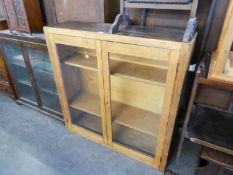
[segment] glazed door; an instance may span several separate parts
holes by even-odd
[[[161,158],[163,143],[164,141],[172,96],[178,61],[178,55],[168,50],[156,48],[108,42],[104,42],[102,45],[102,52],[104,64],[104,77],[106,96],[105,103],[107,112],[106,113],[108,122],[107,124],[108,128],[109,144],[118,150],[132,156],[136,157],[141,160],[152,163],[154,162],[158,164]]]
[[[26,101],[33,104],[37,105],[37,99],[34,91],[32,77],[29,76],[30,73],[28,69],[28,64],[25,59],[24,54],[21,43],[4,41],[2,44],[2,47],[4,52],[4,56],[9,69],[10,73],[12,77],[14,86],[17,92],[17,95],[19,99]]]
[[[60,89],[60,97],[64,107],[63,112],[65,116],[68,116],[65,121],[67,122],[72,131],[76,131],[97,141],[102,142],[104,141],[103,138],[106,140],[105,126],[103,106],[104,105],[103,98],[103,84],[101,66],[101,62],[100,53],[101,49],[96,49],[100,46],[97,41],[79,38],[76,38],[65,36],[56,35],[52,37],[54,42],[52,45],[54,64],[54,71],[60,69],[60,72],[56,71],[56,77],[59,77],[57,81],[57,85]],[[59,83],[61,78],[62,82],[63,83]]]
[[[45,45],[24,43],[24,47],[26,54],[27,57],[29,61],[33,76],[40,99],[42,109],[47,110],[50,112],[54,113],[58,116],[62,117],[59,99],[56,87],[53,73],[48,53],[47,48]]]

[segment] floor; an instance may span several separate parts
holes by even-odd
[[[25,106],[19,105],[0,92],[0,175],[83,175],[162,175],[162,173],[140,162],[125,156],[80,136],[67,131],[62,123]],[[193,170],[197,163],[197,154],[199,150],[197,146],[187,142],[181,158],[178,162],[175,158],[171,158],[169,162],[168,168],[180,175],[193,175]]]

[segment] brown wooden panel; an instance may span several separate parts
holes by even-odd
[[[232,93],[233,92],[220,89],[207,86],[203,85],[199,85],[196,96],[195,103],[197,103],[209,105],[225,109],[226,110],[228,110],[230,107],[232,100]]]
[[[42,32],[43,30],[43,25],[41,13],[40,8],[39,0],[2,0],[7,19],[9,27],[11,30],[15,30],[25,32]]]
[[[14,99],[16,99],[16,95],[12,84],[10,76],[8,72],[7,67],[5,63],[1,49],[1,46],[0,48],[0,90],[4,90],[8,95]]]

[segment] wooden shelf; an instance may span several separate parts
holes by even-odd
[[[9,61],[10,64],[14,66],[20,67],[26,69],[26,67],[24,63],[20,63],[11,61]]]
[[[95,116],[95,115],[90,114],[86,113],[82,113],[81,115],[75,116],[76,117],[72,119],[72,123],[80,127],[82,127],[93,132],[98,133],[96,134],[101,134],[102,136],[102,122],[100,118]]]
[[[58,93],[56,92],[54,92],[51,90],[43,88],[40,88],[39,91],[42,91],[49,94],[56,96],[58,96]]]
[[[134,107],[113,101],[112,104],[112,114],[113,122],[117,123],[144,133],[155,137],[156,135],[157,137],[158,129],[159,129],[160,117],[159,115],[139,108]]]
[[[32,87],[31,83],[29,81],[25,80],[16,80],[17,82],[22,84],[28,86]]]
[[[230,169],[233,169],[233,159],[232,155],[227,154],[220,151],[203,146],[202,149],[201,154],[201,158],[219,165],[227,167]]]
[[[147,134],[145,134],[136,130],[128,128],[118,124],[113,124],[113,142],[119,143],[130,148],[132,148],[136,150],[151,156],[154,156],[155,154],[156,142],[156,138]]]
[[[158,129],[159,127],[160,117],[159,115],[155,113],[127,105],[113,101],[112,104],[112,112],[113,122],[136,130],[152,136],[157,136]],[[76,96],[71,103],[71,107],[88,113],[96,116],[101,117],[100,104],[100,100],[98,96],[87,92],[83,92],[79,94],[81,95]]]
[[[87,54],[76,54],[72,56],[66,59],[65,59],[64,63],[68,65],[70,65],[76,67],[87,69],[95,71],[98,71],[97,61],[97,57],[93,55],[88,55],[88,56],[87,58]]]
[[[110,63],[110,71],[113,77],[114,76],[119,76],[119,77],[131,79],[144,82],[146,83],[157,84],[155,85],[165,86],[166,80],[167,70],[150,67],[141,65],[135,64],[119,61],[111,60]]]
[[[80,94],[75,97],[72,101],[70,106],[81,111],[83,111],[99,117],[101,117],[100,103],[100,99],[97,95],[87,92],[80,92]]]
[[[233,127],[232,129],[233,121],[232,114],[226,113],[222,111],[218,111],[214,109],[204,107],[204,106],[200,105],[196,105],[195,109],[195,113],[193,113],[192,120],[188,129],[187,134],[186,136],[192,140],[194,142],[204,142],[208,145],[211,145],[217,148],[221,147],[229,150],[233,150],[233,137],[232,139],[233,131]]]
[[[58,94],[51,93],[50,91],[40,90],[39,91],[42,103],[42,107],[53,111],[57,113],[61,114],[61,110],[60,103],[59,99]]]
[[[168,61],[157,60],[153,59],[149,59],[138,57],[133,56],[123,55],[113,53],[112,52],[109,56],[111,60],[121,61],[130,63],[142,65],[147,66],[163,69],[167,70],[168,68]]]

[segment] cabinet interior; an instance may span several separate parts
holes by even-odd
[[[160,117],[162,110],[166,79],[168,68],[168,61],[163,61],[149,58],[145,58],[134,56],[123,55],[114,53],[109,53],[109,64],[111,95],[111,108],[112,124],[113,142],[120,144],[153,157],[155,156],[156,141],[157,139],[160,121]]]
[[[112,130],[113,142],[129,147],[147,155],[154,157],[155,155],[156,142],[158,134],[161,114],[165,92],[165,87],[169,62],[158,59],[146,58],[134,56],[123,55],[115,53],[108,53],[109,61],[110,86],[111,102],[111,110]],[[103,135],[102,126],[102,120],[100,95],[99,86],[99,76],[103,76],[98,70],[98,64],[96,50],[57,44],[57,50],[61,65],[63,83],[68,86],[65,86],[65,89],[70,111],[72,124],[74,124],[100,135]]]
[[[225,68],[224,74],[225,73],[227,75],[233,76],[233,49],[231,46],[231,49],[227,57]]]
[[[57,45],[57,50],[59,55],[63,77],[64,84],[68,85],[65,89],[69,106],[71,117],[72,124],[76,125],[100,135],[103,135],[102,128],[102,117],[100,105],[99,82],[98,77],[97,60],[96,51],[94,50],[70,46],[62,45]]]

